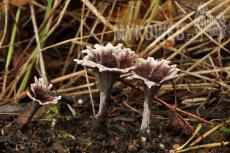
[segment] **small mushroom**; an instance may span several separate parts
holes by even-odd
[[[87,45],[87,49],[82,51],[82,53],[87,53],[83,60],[75,59],[73,60],[76,62],[81,65],[93,68],[96,72],[97,72],[100,84],[100,102],[98,114],[95,117],[92,122],[92,125],[94,129],[99,129],[103,127],[104,126],[107,115],[107,110],[110,98],[110,92],[113,85],[122,73],[127,73],[127,72],[136,68],[137,64],[136,62],[138,57],[135,53],[136,52],[132,51],[128,48],[122,48],[123,44],[118,44],[117,46],[113,46],[110,42],[105,46],[97,45],[99,44],[94,45],[94,49],[88,46]]]
[[[28,117],[25,121],[21,123],[20,128],[21,129],[22,129],[30,122],[34,115],[37,111],[38,109],[44,105],[51,104],[56,104],[61,98],[61,96],[55,97],[54,97],[47,93],[51,90],[52,84],[50,84],[47,88],[46,85],[44,83],[44,79],[42,78],[37,79],[37,77],[34,77],[35,81],[35,83],[31,84],[31,90],[27,92],[27,95],[33,100],[30,107],[30,113]]]
[[[175,78],[178,77],[177,72],[180,70],[175,66],[177,65],[168,65],[170,61],[165,60],[163,59],[160,61],[153,60],[155,59],[149,56],[146,60],[141,58],[138,58],[138,65],[136,69],[132,70],[132,76],[129,76],[128,79],[138,79],[142,80],[144,89],[144,98],[145,96],[144,105],[143,116],[142,121],[141,128],[140,130],[142,134],[149,134],[150,132],[149,126],[150,120],[150,109],[152,102],[154,96],[160,88],[163,83],[170,80]]]

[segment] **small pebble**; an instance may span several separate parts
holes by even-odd
[[[19,146],[20,150],[24,150],[25,148],[25,146],[21,144],[19,144]]]
[[[81,99],[79,99],[78,102],[79,105],[82,105],[83,104],[83,100]]]
[[[164,144],[160,144],[159,147],[160,145],[160,149],[163,149],[161,150],[165,149],[165,148]]]
[[[16,145],[15,150],[16,153],[17,151],[18,153],[19,149]]]
[[[141,137],[141,141],[144,142],[146,142],[146,137]]]

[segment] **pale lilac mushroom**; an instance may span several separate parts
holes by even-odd
[[[30,112],[29,116],[24,123],[21,123],[20,129],[24,128],[31,120],[38,109],[44,105],[51,104],[56,104],[61,98],[61,96],[56,97],[52,96],[49,94],[48,93],[50,90],[52,86],[52,84],[51,84],[47,87],[44,82],[44,79],[42,78],[37,79],[37,77],[34,77],[35,83],[31,84],[31,91],[29,91],[28,90],[27,95],[33,100],[30,107]]]
[[[128,48],[122,48],[123,44],[118,44],[117,46],[113,46],[110,42],[105,46],[97,45],[99,44],[94,45],[94,49],[88,46],[86,47],[87,49],[82,51],[82,53],[87,53],[83,60],[75,59],[73,60],[76,62],[81,65],[93,68],[97,73],[99,78],[100,86],[100,102],[99,109],[98,113],[93,120],[92,123],[93,128],[99,129],[105,125],[105,121],[107,116],[107,111],[108,105],[110,98],[110,92],[113,85],[122,73],[127,73],[127,72],[136,68],[137,64],[136,62],[138,57],[135,53],[136,52],[132,51]]]
[[[170,80],[175,78],[178,77],[177,72],[180,70],[175,66],[177,65],[168,65],[170,61],[165,60],[163,59],[160,61],[153,60],[155,59],[149,56],[146,60],[141,58],[138,58],[138,65],[136,69],[132,70],[132,76],[129,76],[128,79],[133,79],[133,78],[142,80],[144,89],[144,98],[145,96],[144,105],[143,116],[142,121],[141,128],[140,130],[142,134],[149,134],[150,132],[149,124],[150,122],[150,109],[152,102],[154,96],[160,88],[163,83]]]

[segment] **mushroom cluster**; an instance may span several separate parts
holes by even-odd
[[[104,129],[107,116],[107,111],[110,99],[110,94],[112,87],[121,74],[131,71],[132,75],[127,78],[130,79],[137,79],[142,81],[144,90],[144,103],[143,116],[140,130],[142,134],[150,134],[149,122],[150,124],[150,109],[154,95],[156,94],[162,85],[165,82],[178,77],[177,72],[180,70],[174,65],[169,65],[170,61],[165,60],[163,59],[159,61],[155,60],[151,56],[146,59],[140,58],[135,53],[128,48],[124,48],[122,44],[115,46],[109,43],[105,46],[102,46],[97,44],[92,48],[88,46],[81,52],[87,54],[82,60],[74,59],[77,63],[87,67],[93,68],[98,75],[100,87],[100,101],[99,110],[97,114],[92,121],[92,129],[97,130]],[[27,119],[21,123],[20,129],[23,129],[31,120],[38,109],[44,105],[51,104],[56,104],[61,98],[61,96],[56,97],[49,94],[52,84],[48,86],[45,85],[43,78],[34,77],[35,83],[31,84],[31,90],[27,92],[27,95],[33,100],[30,109],[30,113]]]
[[[150,57],[147,59],[138,58],[134,51],[132,51],[128,48],[122,48],[123,44],[118,44],[116,47],[109,43],[106,46],[102,46],[97,44],[94,47],[94,49],[88,46],[87,45],[87,49],[81,52],[87,54],[83,60],[74,59],[75,62],[84,66],[93,68],[97,73],[99,78],[100,86],[100,102],[99,109],[98,113],[93,120],[92,123],[93,128],[100,129],[104,127],[107,115],[107,110],[110,98],[110,92],[113,85],[122,73],[126,73],[132,70],[132,76],[129,76],[128,79],[137,79],[142,80],[144,89],[144,93],[145,98],[144,103],[143,117],[141,127],[141,134],[149,134],[150,130],[149,128],[150,118],[150,107],[152,103],[153,98],[156,93],[160,88],[163,83],[167,81],[177,77],[177,72],[180,70],[174,65],[169,65],[169,61],[162,59],[161,61],[157,61]]]

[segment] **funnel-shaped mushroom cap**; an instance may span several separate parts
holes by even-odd
[[[46,85],[44,84],[44,80],[45,79],[41,78],[40,77],[38,81],[37,77],[34,77],[35,81],[35,83],[31,84],[31,92],[28,91],[27,94],[32,100],[33,98],[33,101],[39,102],[40,105],[52,104],[56,104],[57,102],[57,100],[61,99],[61,96],[55,97],[54,97],[50,95],[48,95],[48,93],[52,86],[52,84],[50,84],[47,88]]]
[[[170,61],[163,59],[160,61],[153,60],[155,59],[151,57],[148,57],[146,60],[141,58],[138,58],[138,65],[136,69],[132,71],[133,75],[129,77],[128,78],[128,79],[132,79],[134,78],[138,79],[143,80],[146,85],[150,88],[153,86],[159,86],[163,84],[165,82],[175,78],[178,77],[177,73],[179,70],[180,69],[176,68],[176,65],[168,65]]]
[[[92,48],[88,46],[87,45],[87,49],[82,51],[82,53],[87,53],[83,60],[74,59],[74,61],[81,65],[90,67],[94,68],[96,67],[98,68],[100,72],[107,71],[111,71],[123,73],[129,72],[128,71],[136,68],[137,64],[136,62],[138,57],[135,53],[136,52],[132,51],[128,48],[122,48],[123,44],[118,44],[117,46],[113,46],[110,42],[106,46],[102,46],[97,44],[93,46],[95,49]]]

